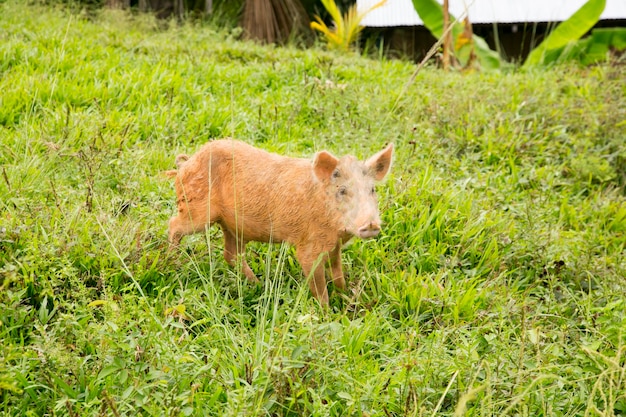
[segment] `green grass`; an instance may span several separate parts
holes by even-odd
[[[231,415],[432,416],[436,415],[609,416],[626,414],[626,87],[624,66],[564,67],[526,72],[456,74],[426,67],[404,94],[403,89],[415,68],[413,64],[312,50],[266,47],[237,41],[231,33],[209,27],[167,25],[142,17],[110,12],[85,15],[8,0],[0,6],[0,415],[21,415]],[[385,232],[377,240],[352,242],[343,254],[349,288],[345,295],[332,291],[329,310],[322,309],[310,295],[290,248],[280,245],[250,244],[247,259],[263,283],[253,287],[223,262],[219,230],[185,239],[180,252],[166,253],[167,220],[175,211],[174,185],[159,173],[172,168],[175,154],[193,152],[208,139],[233,135],[262,148],[294,156],[311,156],[320,149],[366,157],[392,140],[397,154],[389,180],[378,189]]]

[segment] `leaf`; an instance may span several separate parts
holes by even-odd
[[[209,322],[209,319],[207,318],[203,318],[194,322],[190,325],[189,324],[189,329],[193,329],[195,327],[199,325],[205,324],[205,323]]]
[[[329,43],[335,45],[340,43],[340,40],[336,33],[331,30],[318,16],[314,16],[319,22],[311,22],[310,26],[312,29],[317,30],[324,34],[326,36]]]
[[[184,304],[180,304],[173,307],[170,307],[165,310],[164,313],[165,316],[169,316],[185,320],[189,320],[189,318],[186,314],[186,307]]]
[[[342,49],[347,51],[352,43],[355,41],[358,34],[363,28],[360,24],[364,17],[371,11],[385,4],[387,0],[382,0],[360,14],[357,10],[356,4],[352,5],[343,16],[334,0],[321,0],[321,1],[334,23],[334,28],[329,28],[318,15],[314,16],[316,22],[311,22],[310,27],[321,32],[325,36],[329,46],[335,48]]]
[[[533,345],[537,345],[539,342],[541,337],[541,333],[538,328],[533,328],[526,331],[528,338]]]
[[[476,35],[473,35],[473,39],[475,47],[475,52],[481,65],[481,67],[489,69],[497,69],[501,67],[501,59],[499,54],[495,50],[490,49],[488,45],[484,39]]]
[[[443,7],[435,0],[412,0],[415,9],[427,29],[439,40],[442,36],[444,31],[443,26],[444,19],[443,16]],[[454,20],[452,17],[451,15],[451,19]]]
[[[606,5],[606,0],[589,0],[568,19],[559,24],[544,40],[544,41],[531,52],[524,63],[525,67],[550,63],[557,59],[547,54],[549,51],[564,47],[572,42],[576,41],[593,27],[598,21]]]
[[[444,31],[443,7],[435,0],[412,0],[415,9],[427,29],[438,39],[442,38]],[[493,69],[498,69],[501,65],[501,59],[498,53],[490,49],[486,41],[482,38],[474,34],[471,38],[471,43],[473,43],[474,51],[482,68]],[[452,32],[457,41],[456,53],[462,48],[470,42],[469,37],[463,35],[466,31],[463,23],[457,21],[454,25]],[[455,17],[450,15],[451,22],[455,22]]]
[[[88,304],[88,307],[97,307],[103,305],[104,305],[108,302],[104,300],[94,300]]]
[[[77,398],[77,394],[72,387],[59,377],[53,374],[49,374],[51,378],[55,383],[68,397],[72,399],[76,399]]]
[[[16,394],[21,394],[22,390],[19,388],[5,381],[0,381],[0,391],[2,390],[6,391],[10,391]]]
[[[114,374],[120,370],[120,367],[114,364],[115,365],[110,365],[102,369],[98,375],[98,380],[103,380],[110,375]]]
[[[352,401],[353,399],[353,397],[347,392],[338,392],[337,395],[340,398],[347,401]]]
[[[132,385],[128,387],[127,387],[125,391],[122,393],[121,398],[125,400],[128,399],[133,392],[134,391],[134,387]]]
[[[127,380],[129,375],[128,370],[124,369],[123,369],[118,373],[117,378],[117,379],[120,384],[125,384]]]
[[[587,39],[583,47],[581,47],[581,59],[582,63],[587,65],[608,59],[606,58],[611,49],[618,51],[622,51],[626,49],[626,28],[600,28],[593,30],[591,36]]]

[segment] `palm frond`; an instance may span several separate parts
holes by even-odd
[[[330,48],[345,50],[349,50],[350,46],[357,38],[363,28],[360,24],[365,16],[373,10],[384,5],[387,0],[382,0],[363,12],[359,13],[355,5],[351,6],[346,13],[342,15],[335,1],[336,0],[320,0],[333,21],[333,27],[329,28],[318,15],[314,16],[316,21],[311,23],[311,28],[320,32],[324,35]]]

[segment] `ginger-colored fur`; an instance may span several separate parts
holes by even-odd
[[[184,235],[204,231],[207,226],[217,222],[224,232],[224,256],[229,265],[234,265],[238,256],[243,254],[248,241],[275,242],[285,241],[295,246],[297,257],[309,282],[312,293],[324,306],[329,303],[323,266],[329,265],[332,279],[337,288],[345,289],[345,284],[341,264],[341,245],[354,236],[368,237],[376,235],[381,228],[373,187],[374,181],[382,179],[390,168],[392,153],[392,144],[364,163],[349,155],[339,159],[324,151],[317,154],[314,160],[291,158],[269,153],[236,140],[226,139],[208,142],[194,156],[180,155],[176,158],[177,171],[168,171],[165,175],[174,176],[177,196],[178,215],[171,218],[169,224],[169,240],[172,247],[176,247]],[[258,280],[246,262],[242,259],[243,271],[250,282]]]

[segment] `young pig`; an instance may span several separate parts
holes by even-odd
[[[381,225],[374,185],[385,177],[391,166],[393,149],[392,143],[363,163],[352,156],[337,158],[326,151],[318,152],[312,160],[292,158],[266,152],[240,141],[225,139],[208,142],[194,156],[180,155],[176,158],[177,171],[169,171],[168,175],[175,176],[178,212],[169,222],[169,240],[171,247],[176,247],[183,236],[203,231],[211,224],[218,223],[224,231],[224,258],[233,267],[238,255],[243,255],[247,241],[287,242],[295,246],[297,258],[309,282],[310,290],[323,306],[328,304],[328,295],[325,278],[325,266],[329,266],[332,280],[338,288],[345,289],[345,283],[341,263],[341,245],[353,237],[368,238],[378,235]],[[256,282],[257,278],[244,259],[242,263],[243,272],[250,281]]]

